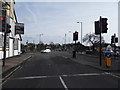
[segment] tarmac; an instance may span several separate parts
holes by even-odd
[[[100,70],[108,71],[112,71],[119,72],[120,70],[119,65],[120,67],[120,57],[117,57],[119,58],[115,60],[113,59],[111,60],[112,64],[111,67],[106,67],[105,64],[105,60],[102,60],[102,65],[100,66],[98,62],[95,62],[97,58],[98,60],[99,58],[95,56],[90,56],[85,54],[81,54],[92,58],[92,61],[90,60],[79,59],[81,60],[78,59],[80,58],[78,54],[76,58],[69,58],[79,63],[90,66],[94,68],[96,68]],[[5,64],[4,68],[3,66],[2,69],[2,75],[4,76],[10,72],[11,71],[18,67],[18,66],[22,64],[32,57],[33,55],[34,54],[27,53],[26,54],[22,54],[18,56],[6,59]]]

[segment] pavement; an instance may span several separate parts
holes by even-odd
[[[2,67],[2,76],[4,76],[9,73],[9,72],[13,70],[17,67],[22,64],[33,56],[32,55],[31,53],[26,53],[24,54],[23,54],[16,56],[8,58],[5,60],[5,65],[6,66]]]
[[[82,53],[80,53],[80,52],[76,54],[76,58],[73,58],[73,54],[72,51],[64,52],[65,51],[61,52],[61,55],[63,55],[63,57],[68,58],[72,60],[81,64],[89,66],[103,71],[112,72],[120,73],[120,56],[115,58],[112,56],[111,59],[111,66],[110,67],[106,67],[106,61],[105,56],[102,56],[101,62],[102,60],[102,64],[100,67],[100,63],[99,54],[97,55],[93,55]]]
[[[105,55],[104,57],[103,55],[101,60],[102,64],[100,67],[100,62],[99,55],[95,56],[97,55],[90,55],[86,54],[82,53],[84,54],[78,53],[77,52],[77,57],[73,59],[73,60],[82,64],[91,66],[92,67],[96,68],[100,70],[114,72],[120,72],[120,56],[118,57],[111,57],[111,66],[109,67],[106,66],[106,62]],[[87,58],[87,59],[84,58],[88,57]]]

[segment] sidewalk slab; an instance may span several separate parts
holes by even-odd
[[[110,66],[112,67],[106,67],[106,65],[104,57],[102,57],[102,64],[100,67],[99,62],[99,56],[95,56],[83,54],[77,54],[76,58],[69,58],[75,61],[84,65],[87,65],[94,68],[105,71],[116,72],[120,72],[120,57],[118,57],[118,58],[114,60],[114,58],[111,58],[112,65]],[[89,60],[87,59],[81,58],[78,56],[82,56],[82,55],[90,58]]]
[[[2,68],[2,75],[4,75],[10,71],[18,66],[23,63],[27,60],[33,56],[29,54],[22,54],[20,55],[15,57],[7,58],[5,62],[5,66],[3,67]]]

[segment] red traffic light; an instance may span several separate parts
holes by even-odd
[[[78,35],[78,32],[74,33],[77,35]]]
[[[0,20],[5,20],[5,18],[4,17],[0,17]]]

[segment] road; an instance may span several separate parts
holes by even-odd
[[[69,58],[71,58],[67,53],[63,53],[58,51],[53,51],[50,53],[37,53],[30,59],[22,65],[18,67],[15,71],[8,79],[3,82],[3,89],[6,88],[62,88],[66,90],[68,90],[71,88],[118,88],[118,81],[119,77],[115,77],[107,72],[101,71],[99,70],[76,62],[71,59]],[[83,57],[82,59],[84,59]]]

